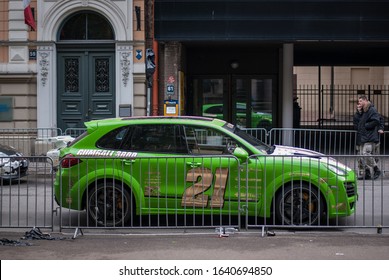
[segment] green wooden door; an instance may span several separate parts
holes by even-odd
[[[83,123],[87,121],[97,119],[110,118],[115,116],[115,93],[114,52],[80,51],[74,52],[68,51],[58,53],[58,62],[57,109],[57,126],[64,131],[68,128],[80,128],[84,127]]]

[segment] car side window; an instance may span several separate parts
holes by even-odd
[[[212,106],[208,108],[205,112],[205,113],[214,114],[223,114],[223,106],[221,105],[214,105],[216,106]]]
[[[110,149],[117,150],[121,148],[121,145],[124,138],[125,137],[128,130],[128,126],[124,126],[113,130],[106,134],[97,141],[96,146],[99,148],[106,149]]]
[[[209,155],[232,154],[233,150],[237,145],[237,143],[234,139],[227,135],[211,128],[205,127],[200,127],[184,126],[184,132],[185,140],[189,149],[189,153],[194,154]]]
[[[129,150],[140,152],[167,153],[178,153],[180,154],[188,152],[184,141],[182,140],[180,132],[180,127],[176,125],[138,125],[131,128],[131,136],[128,140],[123,146],[124,149]]]

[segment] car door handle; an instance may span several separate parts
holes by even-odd
[[[124,164],[125,165],[130,165],[134,163],[135,163],[135,159],[126,159],[122,161]]]
[[[202,163],[200,162],[187,162],[187,164],[186,162],[187,166],[192,167],[198,167],[202,165]]]

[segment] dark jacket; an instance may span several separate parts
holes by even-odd
[[[361,112],[356,112],[353,119],[354,127],[357,131],[357,138],[356,140],[358,146],[365,143],[370,142],[378,143],[380,139],[378,131],[382,125],[381,117],[376,109],[373,104],[369,103],[367,108]]]

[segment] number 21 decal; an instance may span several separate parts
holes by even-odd
[[[212,208],[219,208],[223,207],[224,201],[224,196],[226,188],[227,179],[228,175],[228,168],[217,168],[214,175],[210,169],[202,168],[194,168],[189,170],[186,176],[186,182],[191,182],[194,184],[187,188],[184,193],[181,202],[181,206],[202,207],[208,207],[208,195],[204,194],[213,184],[214,186],[213,192],[211,197],[210,206]]]

